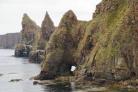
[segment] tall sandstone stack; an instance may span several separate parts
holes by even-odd
[[[48,41],[52,33],[54,32],[55,28],[53,22],[50,17],[48,13],[46,11],[46,14],[41,26],[41,28],[26,14],[23,15],[22,24],[22,28],[21,32],[22,36],[21,43],[16,46],[15,55],[15,56],[20,57],[29,57],[29,60],[34,63],[40,63],[44,60],[45,56],[44,57],[45,53],[45,48]]]
[[[50,37],[51,37],[52,33],[55,31],[55,27],[54,24],[49,15],[47,11],[46,14],[42,23],[41,27],[40,38],[38,42],[38,46],[37,50],[31,52],[29,58],[30,61],[36,63],[41,63],[45,58],[45,54],[46,50],[45,49]]]
[[[87,22],[83,22],[78,20],[72,11],[68,11],[63,17],[57,29],[52,35],[50,39],[46,48],[47,53],[46,51],[45,61],[43,65],[42,70],[39,76],[38,75],[38,79],[49,79],[57,77],[57,76],[66,75],[70,74],[71,66],[76,66],[77,68],[75,72],[75,75],[77,79],[91,79],[95,78],[111,80],[121,80],[128,79],[134,77],[138,77],[138,43],[137,45],[138,39],[138,5],[138,1],[136,0],[103,0],[98,6],[97,4],[96,10],[91,21]]]
[[[31,54],[32,60],[41,61],[38,56],[43,56],[44,61],[42,64],[42,69],[40,73],[35,79],[53,79],[59,76],[68,75],[72,75],[71,68],[72,66],[76,66],[75,74],[75,78],[78,80],[107,79],[105,80],[123,80],[133,78],[138,78],[138,0],[104,0],[96,6],[96,10],[93,15],[93,19],[89,21],[82,21],[78,20],[74,13],[70,10],[66,12],[60,22],[59,26],[56,29],[47,12],[42,24],[41,31],[37,31],[41,29],[25,14],[23,18],[22,27],[23,28],[22,33],[22,40],[25,45],[17,46],[16,52],[23,52],[27,50],[27,56],[30,51],[35,52]],[[20,49],[20,47],[23,48],[24,49]]]
[[[40,37],[40,28],[35,22],[31,20],[27,14],[24,14],[22,21],[22,28],[21,32],[22,36],[22,43],[29,45],[36,46],[37,49],[37,44]]]
[[[70,70],[72,65],[76,65],[76,63],[74,59],[74,54],[76,51],[77,50],[79,41],[81,40],[85,32],[85,25],[88,24],[84,21],[81,21],[77,20],[76,15],[72,12],[74,11],[69,10],[68,12],[64,14],[63,18],[61,20],[59,25],[50,38],[50,39],[47,45],[46,49],[46,53],[45,62],[43,63],[42,70],[39,76],[38,75],[38,79],[51,79],[58,76],[65,75],[70,75],[71,73],[71,71]]]
[[[31,20],[27,14],[24,14],[22,21],[22,27],[21,34],[22,36],[21,43],[16,46],[15,52],[15,56],[20,57],[28,57],[31,50],[36,50],[38,45],[38,41],[40,37],[40,27],[38,25],[37,26],[35,22]]]
[[[55,28],[54,24],[49,15],[47,11],[43,21],[41,25],[41,35],[39,43],[39,49],[40,49],[44,50],[46,46],[46,44],[48,41],[52,33],[54,32]]]

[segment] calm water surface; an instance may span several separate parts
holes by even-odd
[[[6,50],[0,49],[0,92],[71,92],[72,89],[70,88],[68,88],[60,86],[47,86],[37,85],[33,85],[32,81],[28,79],[31,77],[35,75],[39,74],[40,70],[40,66],[37,64],[33,64],[28,62],[28,59],[22,58],[17,58],[11,55],[15,54],[14,53],[14,50]],[[11,82],[9,81],[13,79],[22,79],[22,81],[16,82]]]
[[[37,64],[33,64],[28,62],[28,59],[22,58],[17,58],[13,56],[14,52],[14,50],[8,50],[0,49],[0,92],[106,92],[108,91],[101,91],[101,89],[105,89],[105,87],[92,87],[87,89],[87,91],[85,90],[75,89],[75,85],[74,83],[70,83],[68,86],[58,85],[49,86],[37,85],[33,85],[33,81],[28,79],[32,77],[33,76],[39,74],[40,70],[40,66]],[[112,89],[107,92],[134,92],[127,89]],[[9,82],[13,79],[20,79],[23,81],[13,82]],[[135,91],[136,92],[138,92],[138,91]]]

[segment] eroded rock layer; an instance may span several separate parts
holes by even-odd
[[[40,49],[44,50],[46,47],[47,42],[48,42],[51,35],[54,31],[55,29],[54,24],[49,15],[47,11],[46,14],[41,26],[41,35],[39,43],[39,49]]]
[[[40,74],[41,79],[47,79],[51,77],[49,76],[59,76],[69,74],[71,67],[72,66],[76,66],[77,68],[75,75],[77,79],[92,79],[99,78],[111,80],[122,80],[138,76],[138,74],[137,67],[138,69],[137,52],[138,47],[137,44],[137,29],[138,24],[137,19],[137,11],[138,5],[137,0],[103,0],[97,7],[92,20],[88,22],[84,22],[77,20],[76,16],[75,15],[72,11],[68,11],[63,17],[57,29],[53,34],[50,39],[46,48],[47,51],[44,64],[43,65],[42,71]]]
[[[35,24],[32,22],[25,21],[25,25],[23,22],[23,37],[24,37],[23,41],[27,44],[31,44],[32,48],[39,47],[43,50],[42,52],[38,50],[31,55],[31,58],[38,57],[34,59],[42,59],[37,55],[43,55],[44,57],[42,58],[44,61],[42,64],[42,69],[39,75],[34,79],[42,79],[40,80],[49,79],[53,79],[59,76],[70,75],[72,74],[71,69],[72,66],[76,66],[75,75],[76,80],[93,80],[97,79],[116,80],[123,80],[131,78],[137,78],[138,76],[138,37],[138,0],[104,0],[99,4],[97,5],[95,13],[93,15],[93,19],[89,21],[82,21],[78,20],[75,14],[70,10],[66,12],[60,22],[58,28],[57,26],[56,30],[48,14],[47,13],[42,24],[41,30],[42,30],[41,34],[40,43],[34,39],[34,33],[35,32],[28,28],[33,28],[35,31],[39,27],[34,27]],[[30,25],[26,25],[27,22]],[[34,42],[37,45],[33,45]]]
[[[15,49],[15,56],[20,57],[25,57],[23,56],[28,57],[30,52],[32,51],[30,50],[36,50],[38,45],[38,41],[40,37],[40,27],[38,25],[37,26],[35,22],[31,20],[29,16],[26,14],[23,15],[22,24],[21,36],[22,35],[21,43],[18,44]],[[25,48],[28,48],[29,45],[29,48],[31,47],[31,49],[27,49]],[[28,53],[24,55],[23,53]]]
[[[95,40],[95,45],[92,49],[88,54],[84,53],[84,58],[83,62],[79,67],[77,73],[76,71],[76,76],[82,76],[85,78],[83,79],[101,78],[113,80],[121,80],[128,79],[133,77],[137,77],[138,75],[137,67],[138,67],[137,62],[138,64],[137,57],[137,47],[137,27],[138,25],[136,17],[137,9],[137,0],[103,0],[97,7],[95,15],[94,13],[94,17],[93,21],[88,25],[92,27],[88,30],[91,34],[92,39]],[[84,42],[87,43],[87,41]]]
[[[38,45],[37,50],[31,52],[29,58],[30,61],[35,63],[39,63],[43,62],[45,58],[45,54],[46,50],[45,49],[50,37],[55,30],[55,28],[53,22],[50,17],[48,13],[47,11],[41,26],[40,39],[38,41]]]

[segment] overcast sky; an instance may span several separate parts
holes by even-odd
[[[75,13],[78,19],[83,20],[90,20],[92,17],[92,13],[94,12],[96,5],[102,0],[0,0],[0,34],[10,33],[19,32],[20,32],[21,28],[21,22],[22,16],[25,12],[26,13],[39,25],[41,25],[41,23],[45,15],[45,14],[47,10],[49,14],[54,22],[55,25],[57,26],[60,20],[64,13],[70,9],[72,9]]]

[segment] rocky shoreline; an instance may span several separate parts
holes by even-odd
[[[35,85],[47,85],[45,86],[55,85],[70,86],[68,85],[72,83],[76,86],[74,87],[77,88],[81,90],[83,92],[83,91],[87,92],[91,91],[102,92],[110,92],[111,88],[112,90],[115,89],[117,90],[122,89],[126,89],[130,91],[131,92],[136,92],[137,89],[138,91],[138,79],[133,79],[121,81],[111,81],[102,79],[98,79],[91,81],[77,81],[73,79],[75,78],[71,77],[61,77],[63,78],[58,78],[54,80],[34,80],[33,83]]]
[[[87,83],[101,85],[105,85],[110,84],[121,87],[125,87],[134,89],[138,87],[138,80],[137,82],[138,74],[138,32],[138,20],[137,16],[138,10],[138,0],[102,0],[102,2],[97,5],[95,13],[93,14],[93,18],[89,21],[84,21],[78,20],[75,14],[72,10],[67,11],[63,16],[58,26],[56,28],[47,12],[40,28],[27,14],[24,14],[22,21],[22,41],[21,45],[17,45],[15,52],[15,56],[24,57],[24,56],[28,57],[31,62],[36,63],[41,63],[41,70],[38,76],[33,79],[42,80],[56,80],[57,78],[64,77],[58,80],[65,82],[64,79],[69,79],[68,82],[71,82],[69,76],[74,75],[71,79],[75,81]],[[41,84],[45,83],[45,81],[35,81],[34,84]],[[73,73],[71,70],[72,66],[76,66],[76,69]],[[27,49],[29,45],[31,48]]]

